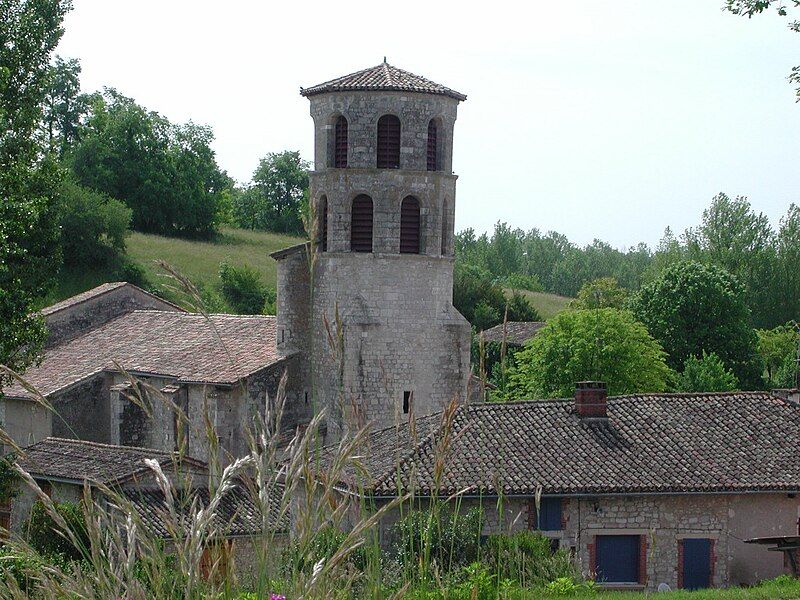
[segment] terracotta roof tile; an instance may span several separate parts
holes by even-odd
[[[105,370],[116,370],[115,363],[131,372],[163,375],[187,382],[231,385],[248,375],[280,360],[276,348],[276,325],[274,316],[209,315],[153,310],[139,310],[125,314],[81,336],[47,350],[40,365],[27,369],[24,378],[46,396]],[[3,391],[11,397],[31,398],[31,394],[15,382]]]
[[[546,324],[545,322],[533,321],[524,321],[522,322],[510,321],[504,324],[500,324],[483,331],[484,339],[487,342],[496,342],[501,343],[504,336],[504,330],[507,344],[523,346],[535,336]]]
[[[306,88],[301,88],[301,94],[306,97],[329,92],[358,91],[376,91],[380,90],[413,92],[444,95],[461,101],[466,100],[466,95],[460,93],[435,82],[385,63],[353,73],[316,85]]]
[[[174,465],[175,454],[154,449],[111,445],[86,441],[49,437],[24,449],[24,456],[17,457],[17,464],[23,468],[34,477],[68,480],[79,482],[87,481],[106,484],[126,480],[139,473],[150,473],[143,460],[147,458],[156,459],[165,469]],[[193,466],[206,470],[205,462],[184,456],[180,463]]]
[[[539,485],[545,494],[656,493],[800,490],[800,408],[763,391],[713,394],[650,394],[608,398],[608,421],[581,420],[575,413],[573,399],[461,405],[455,415],[439,487],[435,483],[436,463],[443,434],[440,423],[412,442],[403,428],[389,428],[373,433],[363,461],[370,478],[364,485],[380,496],[395,496],[399,489],[414,489],[420,494],[451,494],[468,489],[469,493],[534,495]],[[354,480],[344,480],[345,485],[355,485]],[[432,416],[424,420],[430,427]]]

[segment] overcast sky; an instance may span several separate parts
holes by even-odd
[[[772,15],[746,20],[721,11],[722,0],[523,2],[415,1],[397,3],[281,1],[75,0],[58,53],[81,60],[84,91],[110,86],[174,121],[191,120],[213,126],[218,163],[235,179],[247,182],[260,157],[269,152],[298,148],[306,159],[312,158],[312,122],[298,89],[380,63],[385,55],[390,63],[468,94],[456,123],[454,169],[459,176],[456,227],[488,231],[498,219],[524,229],[557,230],[582,245],[597,237],[623,248],[641,241],[654,245],[667,225],[679,232],[697,223],[713,194],[745,195],[776,224],[791,202],[800,203],[800,109],[786,76],[800,60],[800,35],[787,30],[785,21]]]

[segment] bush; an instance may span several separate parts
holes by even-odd
[[[85,550],[89,548],[90,543],[81,506],[73,502],[55,503],[55,510],[59,513],[78,540],[78,546],[74,545],[70,540],[62,535],[61,531],[47,511],[41,501],[37,501],[32,508],[28,522],[25,529],[27,540],[33,549],[43,556],[62,556],[69,560],[79,560],[84,557]]]
[[[701,357],[690,356],[685,362],[683,372],[674,376],[674,387],[676,392],[726,392],[738,389],[738,381],[735,375],[729,370],[715,353],[707,353],[703,351]]]
[[[297,543],[293,543],[284,551],[283,562],[287,576],[293,573],[301,573],[312,574],[315,564],[324,559],[326,561],[336,554],[342,547],[347,538],[347,534],[334,526],[327,526],[319,529],[307,545],[301,546]],[[345,562],[354,570],[362,572],[366,569],[367,561],[366,551],[363,545],[354,549],[349,553]]]
[[[554,553],[549,539],[536,532],[524,531],[509,535],[495,535],[489,536],[481,549],[481,556],[489,566],[491,571],[499,576],[501,580],[511,580],[524,587],[539,587],[560,578],[579,578],[579,575],[567,551],[560,549]]]
[[[444,505],[436,505],[429,510],[413,510],[394,525],[392,532],[395,543],[395,552],[401,565],[413,571],[420,570],[416,575],[422,578],[430,577],[435,570],[441,573],[453,572],[476,561],[479,555],[480,539],[483,522],[482,511],[477,507],[462,513],[452,511]]]
[[[260,273],[247,265],[236,267],[222,262],[219,273],[222,283],[221,293],[229,306],[236,314],[262,314],[275,303],[275,294],[262,283]]]

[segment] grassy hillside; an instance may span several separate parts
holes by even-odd
[[[546,321],[567,308],[572,298],[544,292],[533,292],[525,290],[515,290],[524,296]],[[508,293],[512,290],[506,290]]]
[[[226,261],[236,266],[246,264],[258,270],[262,275],[263,281],[273,290],[276,285],[276,263],[268,254],[277,250],[299,243],[299,238],[276,234],[232,228],[224,228],[214,241],[197,241],[151,235],[133,232],[127,240],[128,255],[145,270],[146,275],[152,286],[163,291],[169,297],[173,297],[165,287],[171,285],[167,274],[156,262],[162,260],[190,279],[196,285],[206,287],[219,285],[219,263]],[[124,278],[117,269],[96,269],[62,273],[57,289],[45,304],[49,304],[71,296],[105,282]]]

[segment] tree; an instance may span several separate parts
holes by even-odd
[[[675,369],[680,369],[689,357],[701,355],[703,351],[716,354],[735,374],[745,389],[753,389],[761,386],[761,367],[756,351],[756,335],[750,324],[751,315],[746,303],[744,289],[738,280],[720,267],[685,261],[671,266],[652,282],[643,286],[631,300],[631,308],[637,319],[644,323],[655,339],[659,341],[668,354],[668,364]]]
[[[78,140],[81,121],[88,109],[88,96],[80,93],[80,83],[79,79],[81,68],[78,59],[65,60],[57,55],[48,72],[48,81],[44,103],[44,110],[43,127],[50,151],[56,154],[59,158],[63,158],[69,147]]]
[[[579,291],[576,299],[572,301],[571,306],[578,309],[610,308],[623,309],[628,296],[628,291],[620,287],[616,279],[612,277],[605,277],[590,281],[584,284]]]
[[[246,265],[236,267],[223,262],[220,266],[220,277],[222,281],[222,293],[223,297],[232,310],[238,314],[263,314],[268,307],[268,303],[274,303],[275,298],[273,293],[262,282],[258,271]]]
[[[701,226],[686,231],[686,237],[688,257],[702,263],[719,265],[738,279],[745,286],[747,303],[750,307],[757,326],[768,326],[775,322],[778,299],[774,287],[774,273],[776,266],[776,254],[774,244],[774,233],[767,217],[762,213],[755,214],[747,198],[739,196],[733,199],[721,192],[712,199],[711,204],[703,213]]]
[[[308,188],[308,174],[309,164],[301,159],[298,151],[285,151],[278,153],[271,153],[261,160],[253,175],[251,184],[242,192],[233,197],[233,211],[236,220],[241,227],[271,231],[293,235],[299,235],[304,232],[303,215],[303,207]]]
[[[735,375],[727,368],[716,354],[703,352],[701,357],[691,356],[685,361],[682,372],[675,375],[673,384],[676,391],[688,393],[701,392],[726,392],[738,389],[738,381]]]
[[[46,148],[36,133],[40,126],[50,57],[63,32],[61,25],[71,3],[57,0],[31,0],[27,2],[0,2],[0,362],[17,371],[23,370],[36,359],[46,336],[43,320],[32,312],[34,299],[44,296],[52,286],[60,260],[58,248],[59,234],[53,208],[62,172],[46,155]],[[0,375],[0,386],[6,379]]]
[[[479,332],[502,322],[506,316],[511,321],[541,321],[541,316],[522,294],[514,293],[507,300],[503,288],[494,282],[489,272],[478,266],[457,262],[454,275],[453,305]]]
[[[575,382],[585,380],[605,381],[611,394],[664,391],[670,370],[665,363],[665,354],[660,345],[650,335],[642,324],[636,321],[631,313],[611,308],[602,309],[566,311],[551,319],[526,348],[515,355],[516,363],[509,372],[507,398],[519,400],[533,398],[565,397],[573,395]]]
[[[775,8],[778,15],[785,17],[789,17],[789,9],[787,4],[791,4],[796,9],[800,8],[800,0],[725,0],[725,9],[734,14],[751,18],[756,15],[769,10],[771,8]],[[800,66],[794,66],[788,78],[791,83],[800,84]],[[791,31],[800,32],[800,18],[795,18],[787,24]],[[797,101],[800,102],[800,86],[796,89]]]
[[[765,366],[767,377],[767,383],[772,387],[780,387],[784,384],[778,381],[778,374],[787,362],[791,363],[795,360],[800,344],[800,330],[793,322],[767,330],[757,330],[758,340],[758,351]]]
[[[769,325],[792,320],[800,322],[800,207],[795,204],[791,204],[785,216],[781,219],[776,241],[777,261],[777,267],[774,281],[770,288],[778,299],[777,320]]]
[[[211,129],[191,123],[176,126],[155,112],[149,111],[112,89],[106,89],[104,93],[91,95],[89,117],[81,138],[70,153],[72,168],[78,183],[123,201],[133,210],[132,228],[144,232],[189,237],[210,238],[216,230],[226,190],[232,182],[216,165],[214,151],[209,147],[214,138]]]
[[[107,265],[116,259],[121,258],[125,251],[125,239],[128,233],[132,212],[125,204],[106,195],[80,186],[72,181],[65,181],[62,185],[59,197],[60,210],[61,244],[65,266],[73,267],[92,267],[96,265]]]

